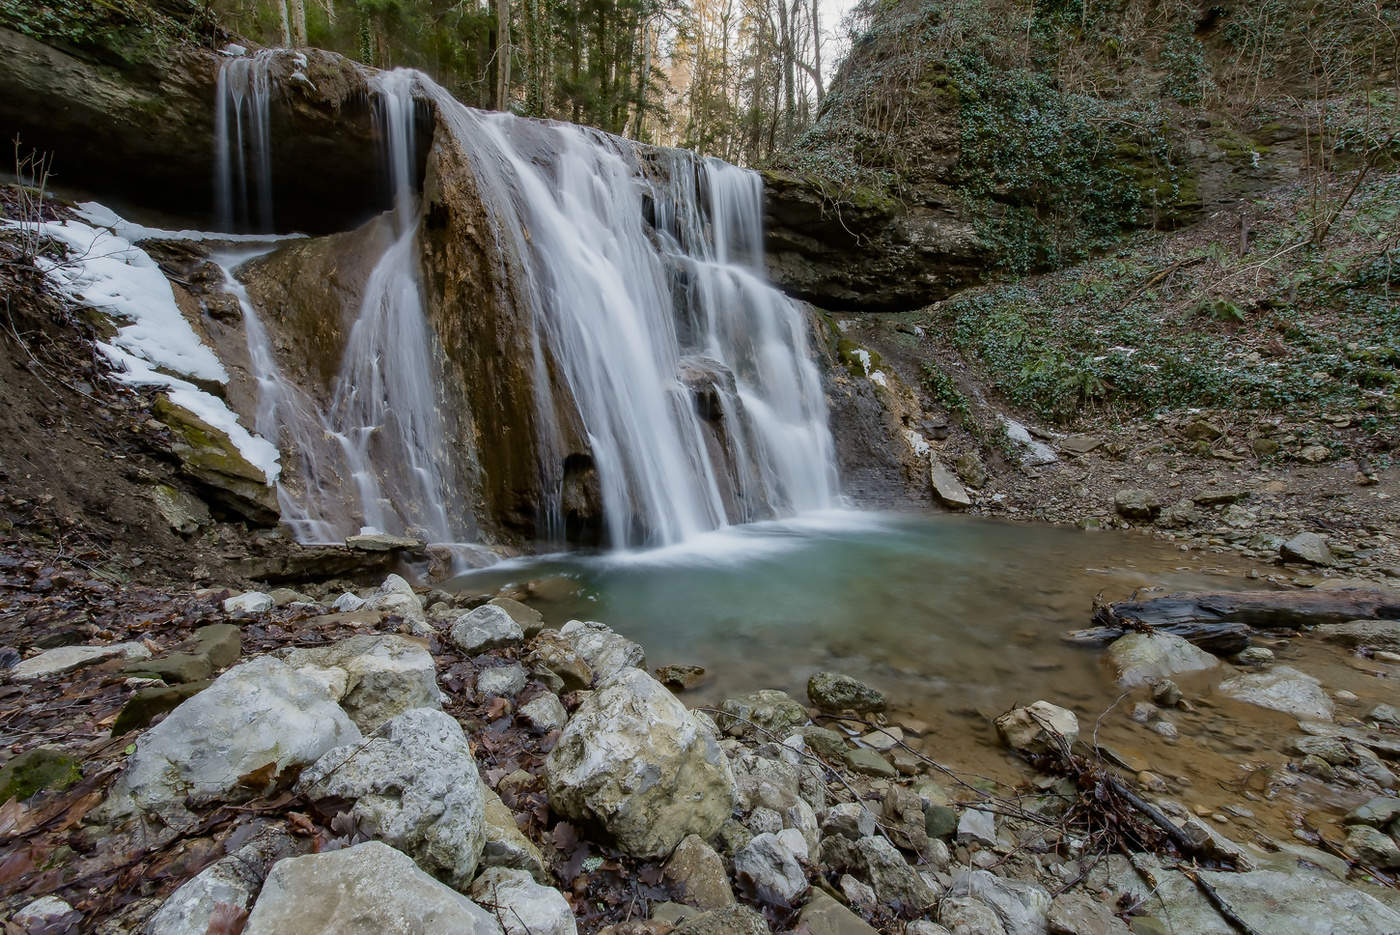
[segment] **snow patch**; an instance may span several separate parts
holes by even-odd
[[[906,441],[910,448],[917,457],[922,458],[928,457],[932,452],[932,448],[930,444],[923,435],[911,429],[904,429],[903,434]]]
[[[306,235],[297,233],[277,235],[269,234],[238,234],[189,230],[175,230],[147,227],[126,220],[108,208],[95,202],[85,202],[78,205],[77,214],[97,227],[109,229],[117,236],[133,244],[145,240],[165,240],[203,242],[249,243],[269,244],[284,240],[303,239]]]
[[[863,375],[869,376],[871,372],[871,356],[866,349],[858,348],[852,351],[852,355],[861,363]]]
[[[870,372],[869,377],[872,382],[883,388],[888,388],[888,381],[886,375],[881,371],[876,371]]]
[[[97,342],[116,369],[113,377],[128,384],[164,387],[171,401],[227,435],[245,459],[264,472],[270,484],[279,474],[277,447],[245,430],[223,400],[166,371],[225,385],[229,375],[212,350],[202,342],[179,309],[168,280],[148,254],[118,234],[73,220],[42,223],[40,233],[65,245],[68,256],[60,262],[40,256],[35,263],[58,290],[75,301],[105,313],[121,324],[111,342]],[[98,215],[124,221],[98,204]],[[5,227],[20,227],[18,222],[0,218]]]

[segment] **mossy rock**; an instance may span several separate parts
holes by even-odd
[[[864,347],[845,337],[838,337],[836,346],[838,359],[851,375],[860,378],[867,378],[869,373],[882,369],[883,359],[877,352]],[[868,355],[868,373],[865,363],[862,359],[862,355]]]
[[[185,700],[193,696],[211,684],[210,679],[171,686],[155,686],[139,690],[125,704],[112,726],[112,737],[120,736],[133,730],[147,727],[158,716],[172,710]]]
[[[264,472],[246,459],[225,432],[210,425],[188,410],[172,402],[168,396],[162,395],[156,398],[153,408],[157,416],[170,430],[173,440],[171,448],[187,474],[216,491],[226,505],[255,522],[275,523],[279,514],[275,487],[268,484]]]
[[[43,790],[63,791],[82,779],[80,763],[77,759],[52,746],[39,746],[16,756],[0,768],[0,804],[14,798],[24,800]]]

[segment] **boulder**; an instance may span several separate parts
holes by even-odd
[[[1068,750],[1078,739],[1079,730],[1077,718],[1072,712],[1042,700],[1025,707],[1015,708],[996,719],[995,723],[999,736],[1010,747],[1018,752],[1036,754],[1050,753],[1055,754]]]
[[[1125,688],[1134,687],[1179,674],[1206,670],[1220,665],[1217,658],[1180,637],[1164,633],[1129,633],[1116,640],[1110,645],[1104,658],[1119,686]]]
[[[601,623],[573,620],[566,623],[560,630],[561,635],[568,640],[580,657],[588,664],[596,681],[605,681],[625,667],[646,668],[645,655],[640,645],[619,635]]]
[[[537,635],[531,645],[532,657],[536,663],[559,678],[566,690],[577,690],[589,687],[593,683],[594,675],[591,668],[577,651],[572,643],[556,630],[545,629]]]
[[[1144,489],[1124,489],[1116,492],[1114,496],[1115,510],[1126,519],[1148,521],[1153,519],[1160,513],[1162,505],[1160,500],[1154,492]]]
[[[727,877],[723,859],[698,835],[689,835],[677,846],[664,867],[664,878],[680,901],[704,910],[724,908],[735,904],[735,899]]]
[[[1047,914],[1051,904],[1051,897],[1043,888],[1033,883],[1015,881],[997,876],[985,870],[975,870],[957,874],[948,892],[949,896],[976,899],[992,909],[1008,935],[1045,935]]]
[[[548,877],[543,858],[538,848],[521,833],[513,813],[486,784],[482,781],[479,785],[484,811],[484,844],[481,856],[481,865],[487,867],[502,867],[527,871],[540,882],[548,882]]]
[[[269,594],[257,591],[248,591],[224,600],[222,606],[226,613],[238,616],[250,616],[267,612],[276,607],[275,599]]]
[[[169,430],[169,450],[178,459],[182,472],[208,489],[211,498],[255,524],[274,525],[280,517],[275,486],[269,484],[265,470],[251,463],[225,431],[207,422],[198,415],[175,402],[169,394],[161,394],[154,400],[153,409],[156,416]]]
[[[1331,721],[1334,712],[1333,702],[1315,678],[1289,666],[1278,666],[1266,672],[1240,675],[1222,682],[1218,688],[1222,693],[1240,701],[1292,715],[1301,719],[1316,721]]]
[[[324,684],[277,659],[268,656],[255,658],[230,669],[203,691],[178,706],[163,721],[140,736],[123,772],[114,780],[107,798],[95,816],[112,822],[133,816],[151,815],[168,828],[182,828],[193,819],[185,804],[187,798],[196,803],[247,798],[260,791],[278,774],[311,765],[331,748],[361,742],[360,730],[327,692]]]
[[[737,698],[726,699],[720,707],[723,713],[716,717],[717,725],[727,734],[739,737],[752,735],[757,730],[761,740],[781,739],[790,735],[796,727],[805,724],[808,720],[806,709],[784,692],[771,689],[762,689]]]
[[[595,822],[611,835],[623,851],[634,856],[665,856],[690,833],[709,839],[729,816],[736,796],[734,777],[709,723],[685,709],[663,686],[641,669],[625,667],[582,701],[546,761],[550,805],[559,815]]]
[[[734,856],[735,875],[743,885],[748,887],[755,898],[761,902],[785,908],[794,906],[799,898],[810,886],[796,854],[777,833],[758,834]]]
[[[816,890],[798,917],[798,931],[804,931],[809,935],[878,935],[877,931],[849,909],[821,890]]]
[[[526,687],[527,677],[523,667],[516,663],[509,663],[505,665],[482,668],[477,674],[476,688],[478,695],[512,698]]]
[[[1299,562],[1319,566],[1330,566],[1336,563],[1325,538],[1315,533],[1302,532],[1282,544],[1278,549],[1284,561]]]
[[[418,868],[411,858],[381,842],[371,841],[344,849],[282,860],[272,867],[242,935],[383,935],[410,931],[416,935],[504,935],[499,924],[488,912]]]
[[[490,605],[498,607],[506,611],[522,630],[526,638],[532,638],[545,628],[543,615],[537,610],[511,598],[505,597],[498,597],[488,601]]]
[[[1400,845],[1389,835],[1368,825],[1358,824],[1350,827],[1347,834],[1345,848],[1362,865],[1388,870],[1400,868]]]
[[[929,457],[930,485],[939,502],[953,509],[964,509],[972,505],[972,499],[954,473],[948,470],[937,456],[931,453]]]
[[[406,580],[396,574],[389,574],[377,590],[366,599],[362,609],[393,614],[403,618],[413,635],[426,636],[431,635],[434,631],[428,623],[420,600]]]
[[[484,871],[472,885],[470,894],[478,904],[492,910],[507,935],[578,935],[571,905],[558,890],[538,884],[527,872],[494,866]]]
[[[365,743],[338,747],[325,754],[303,773],[297,788],[313,801],[330,798],[355,800],[350,813],[363,831],[412,856],[419,866],[462,890],[471,883],[484,847],[484,810],[476,764],[460,726],[452,717],[438,710],[418,708],[393,717]]]
[[[62,646],[47,650],[36,656],[23,660],[9,670],[10,679],[18,680],[31,680],[53,676],[119,657],[129,659],[148,659],[151,653],[143,644],[135,642],[81,646]]]
[[[477,608],[462,616],[451,626],[450,633],[453,642],[465,653],[473,655],[493,649],[503,648],[521,643],[524,639],[524,633],[521,627],[506,610],[498,606],[488,604]]]
[[[542,733],[563,729],[568,720],[568,713],[557,696],[549,692],[545,692],[520,707],[519,714],[533,730]]]
[[[432,657],[420,641],[399,635],[386,634],[353,637],[327,646],[284,650],[279,654],[284,662],[330,686],[341,705],[363,731],[372,731],[394,716],[416,708],[440,708],[440,693],[436,679],[436,667]]]
[[[821,862],[823,870],[851,874],[872,886],[879,902],[898,914],[908,917],[916,917],[925,913],[935,902],[935,893],[889,841],[882,837],[871,836],[854,841],[840,836],[824,838],[821,848]]]
[[[202,935],[211,929],[211,921],[219,905],[231,906],[244,911],[250,908],[272,864],[295,853],[294,839],[280,829],[261,832],[249,843],[210,865],[171,894],[146,924],[142,935]]]
[[[823,671],[812,675],[807,682],[807,695],[812,704],[821,710],[834,713],[847,710],[863,713],[884,711],[887,703],[883,693],[849,676]]]

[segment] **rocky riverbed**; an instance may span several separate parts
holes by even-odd
[[[904,711],[898,699],[840,672],[814,673],[803,696],[761,687],[714,704],[686,704],[695,671],[646,659],[644,648],[598,622],[549,620],[550,603],[578,585],[566,579],[523,581],[486,595],[416,589],[394,574],[372,589],[331,582],[267,591],[121,588],[34,554],[12,556],[4,565],[6,762],[0,774],[0,870],[10,931],[167,933],[387,931],[526,933],[1016,933],[1400,931],[1394,758],[1400,755],[1400,716],[1382,699],[1400,668],[1400,623],[1375,619],[1260,640],[1224,660],[1167,634],[1128,634],[1103,650],[1104,675],[1122,685],[1121,703],[1091,724],[1057,696],[986,716],[1003,767],[987,777],[961,739]],[[1205,795],[1184,776],[1198,745],[1215,745],[1237,771]],[[1231,704],[1262,712],[1261,720],[1224,723]],[[1280,729],[1289,735],[1285,757],[1269,762]]]

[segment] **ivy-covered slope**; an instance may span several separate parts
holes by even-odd
[[[1050,0],[867,0],[858,11],[864,23],[823,104],[817,124],[770,171],[775,272],[793,291],[835,307],[908,308],[945,296],[989,273],[1016,275],[1074,264],[1145,227],[1172,227],[1295,179],[1308,170],[1354,164],[1394,126],[1398,106],[1393,94],[1400,15],[1393,7],[1347,0],[1300,4],[1275,0],[1247,3]],[[827,231],[812,226],[805,201],[844,221]],[[863,254],[861,262],[840,268],[842,250]],[[869,268],[880,268],[884,281],[870,283]]]

